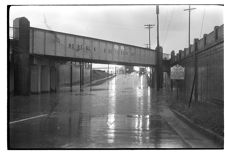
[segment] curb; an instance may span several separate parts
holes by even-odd
[[[197,125],[191,120],[184,115],[174,109],[171,109],[174,113],[176,115],[186,123],[190,126],[197,130],[202,134],[213,140],[220,145],[224,147],[224,138],[221,136],[210,130],[203,127],[199,125]]]
[[[110,79],[116,76],[117,75],[114,75],[107,77],[96,80],[93,80],[92,83],[88,82],[89,83],[84,83],[83,88],[85,88],[89,86],[93,85],[101,81],[103,81],[109,79]],[[75,84],[77,85],[72,85],[75,86],[79,86],[79,84]],[[70,86],[64,86],[64,88],[68,87]],[[64,91],[63,89],[62,91]]]
[[[104,78],[96,80],[94,80],[90,83],[84,84],[84,87],[89,87],[87,86],[93,85],[101,81],[106,81],[104,80],[110,79],[116,76],[117,75],[114,75]]]

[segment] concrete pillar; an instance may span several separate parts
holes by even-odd
[[[41,66],[39,65],[32,65],[30,70],[31,72],[30,78],[31,76],[30,89],[31,93],[40,93],[41,91]]]
[[[163,67],[162,63],[162,59],[163,51],[162,47],[156,47],[156,52],[157,52],[156,56],[157,60],[156,67],[156,76],[157,74],[156,79],[157,84],[156,87],[159,92],[160,87],[161,88],[162,88],[163,80],[163,70],[162,65]]]
[[[90,81],[90,72],[89,63],[85,63],[83,64],[84,66],[84,73],[83,77],[84,79],[84,83],[86,83]]]
[[[90,86],[92,82],[92,63],[90,63]]]
[[[57,74],[57,70],[55,66],[51,66],[50,71],[50,91],[56,92],[57,90],[57,85],[58,79]]]
[[[152,81],[151,79],[152,84],[152,88],[157,88],[157,81],[156,77],[157,77],[156,71],[156,67],[152,67]]]
[[[84,66],[83,62],[80,62],[80,89],[82,89],[84,84]]]
[[[49,66],[41,66],[41,92],[49,92],[50,90],[50,70]]]
[[[74,65],[73,63],[73,70],[72,68],[73,74],[73,78],[72,82],[75,83],[80,81],[80,65],[79,67],[76,61]]]
[[[60,82],[59,75],[59,64],[55,64],[55,68],[56,72],[55,70],[56,77],[55,80],[56,78],[55,87],[56,92],[59,91],[60,87],[60,83],[58,82]]]
[[[71,64],[73,64],[71,60],[70,65],[70,90],[72,93],[73,83],[73,65]]]
[[[29,95],[30,91],[30,74],[29,55],[29,34],[30,22],[24,17],[20,18],[16,18],[13,22],[13,27],[15,27],[14,33],[13,34],[17,42],[16,50],[13,52],[14,56],[14,93],[20,95]]]
[[[10,61],[10,65],[9,63],[10,67],[9,72],[10,70],[9,74],[10,80],[9,82],[10,86],[10,91],[9,89],[10,93],[13,93],[14,91],[14,68],[13,63],[14,62]]]
[[[108,78],[109,76],[109,65],[108,63],[107,74],[108,72]],[[126,72],[126,67],[125,70]]]

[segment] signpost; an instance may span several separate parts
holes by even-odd
[[[185,71],[184,67],[181,66],[177,64],[178,65],[176,65],[170,68],[172,69],[170,69],[171,73],[170,78],[176,80],[184,80],[184,69]]]
[[[170,71],[171,73],[170,72],[170,77],[172,80],[176,80],[177,88],[177,100],[178,98],[178,80],[184,80],[185,70],[185,68],[177,64],[178,65],[174,65],[176,66],[171,67]]]

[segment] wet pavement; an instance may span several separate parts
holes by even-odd
[[[162,91],[157,93],[155,90],[147,86],[146,77],[143,75],[140,76],[135,73],[124,75],[119,75],[99,85],[84,88],[83,92],[77,91],[48,94],[34,95],[27,97],[10,97],[9,148],[57,148],[192,148],[214,148],[218,147],[215,143],[195,131],[181,121],[169,110],[167,100],[167,94]]]

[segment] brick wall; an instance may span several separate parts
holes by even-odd
[[[198,40],[196,39],[194,44],[191,45],[191,52],[188,52],[188,49],[184,49],[185,54],[181,51],[175,56],[174,52],[171,52],[171,65],[179,64],[185,67],[185,79],[179,83],[179,87],[180,93],[185,99],[187,102],[189,99],[191,94],[191,90],[194,78],[195,72],[194,61],[194,55],[196,52],[197,60],[197,77],[198,81],[197,86],[197,94],[198,92],[197,101],[200,102],[208,102],[212,103],[223,104],[224,78],[223,74],[224,72],[224,63],[223,59],[224,55],[224,40],[223,29],[224,25],[219,27],[215,27],[213,31],[209,34],[204,36],[202,39]],[[195,97],[193,92],[193,101]]]

